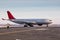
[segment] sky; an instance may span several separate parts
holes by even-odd
[[[24,19],[27,18],[35,18],[42,19],[40,18],[44,19],[42,18],[46,19],[50,19],[53,20],[53,24],[60,24],[60,0],[0,0],[0,19],[1,21],[1,17],[2,18],[8,19],[6,11],[8,10],[12,12],[11,13],[15,16],[15,18],[19,19],[18,18]],[[8,23],[5,21],[3,22],[2,20],[2,22],[0,21],[2,23]]]

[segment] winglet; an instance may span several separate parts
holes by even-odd
[[[7,11],[8,17],[10,19],[15,19],[14,16],[9,12],[11,11]]]

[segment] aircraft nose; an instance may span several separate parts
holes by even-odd
[[[48,20],[51,21],[53,20]]]
[[[48,20],[50,21],[51,24],[52,22],[52,20]]]

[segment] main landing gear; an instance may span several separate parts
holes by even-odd
[[[31,24],[25,24],[24,27],[29,27],[27,26],[33,27],[33,25]]]
[[[25,24],[24,27],[28,27],[29,26]]]

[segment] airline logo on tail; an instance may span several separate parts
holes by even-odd
[[[8,17],[10,19],[15,19],[14,16],[9,12],[11,11],[7,11]]]

